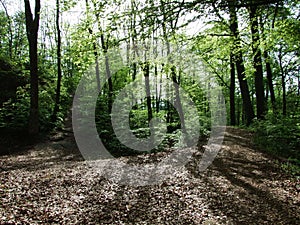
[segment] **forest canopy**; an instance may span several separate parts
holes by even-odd
[[[151,136],[151,122],[154,117],[166,122],[166,134],[157,150],[166,146],[181,145],[181,134],[189,134],[189,128],[199,121],[199,133],[202,138],[210,134],[214,112],[220,115],[227,115],[225,123],[232,126],[245,126],[256,131],[256,143],[274,153],[299,160],[300,132],[300,62],[299,58],[300,34],[300,14],[299,1],[261,0],[237,1],[239,0],[203,1],[191,0],[187,1],[161,0],[147,1],[129,0],[125,1],[113,0],[100,1],[94,0],[69,1],[59,0],[54,1],[27,0],[21,1],[1,0],[0,15],[0,88],[0,129],[24,129],[33,137],[38,134],[61,128],[72,106],[73,97],[80,80],[89,72],[96,84],[85,87],[98,93],[95,117],[99,136],[114,155],[121,155],[135,152],[123,145],[116,136],[111,121],[114,104],[123,89],[127,87],[121,103],[132,106],[129,113],[129,126],[137,138],[146,138]],[[186,114],[187,101],[181,92],[185,92],[198,111],[194,114]],[[137,83],[144,94],[138,95],[140,89],[130,85]],[[154,130],[159,135],[162,128],[158,125]],[[214,90],[220,90],[223,96],[215,95]]]

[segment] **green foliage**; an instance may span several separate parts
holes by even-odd
[[[199,14],[186,23],[199,19],[204,19],[205,30],[199,31],[196,36],[190,37],[181,26],[181,16],[188,15],[191,9],[182,4],[182,13],[177,14],[177,4],[171,2],[161,5],[164,1],[131,2],[131,10],[129,5],[122,5],[123,1],[99,1],[91,0],[85,13],[78,24],[68,23],[62,12],[61,28],[63,36],[62,49],[62,65],[63,75],[60,108],[56,124],[50,124],[55,99],[57,72],[56,44],[57,33],[53,19],[55,8],[47,10],[42,9],[39,45],[39,105],[41,130],[47,130],[52,126],[61,127],[72,102],[72,96],[82,76],[92,68],[94,73],[95,61],[99,62],[100,83],[105,82],[106,67],[104,53],[108,50],[106,55],[109,60],[113,90],[113,100],[123,88],[132,81],[133,69],[129,68],[131,62],[138,62],[135,76],[136,80],[144,76],[141,64],[148,58],[150,66],[150,82],[157,83],[150,88],[153,107],[153,117],[168,121],[166,134],[162,144],[156,151],[166,147],[178,146],[182,142],[180,132],[181,125],[179,115],[171,103],[169,108],[163,96],[170,90],[172,67],[176,66],[176,75],[181,87],[188,95],[197,108],[200,122],[200,135],[208,137],[211,127],[211,111],[213,111],[208,89],[215,85],[210,82],[211,76],[215,77],[225,94],[225,101],[229,102],[230,76],[230,55],[242,51],[246,77],[249,86],[252,104],[256,103],[254,74],[249,21],[249,16],[245,7],[237,9],[238,23],[241,41],[241,49],[234,45],[234,37],[230,30],[228,9],[216,11],[213,7],[209,12],[209,23]],[[287,0],[287,5],[280,5],[260,8],[260,50],[268,52],[275,90],[277,112],[282,105],[282,82],[286,82],[287,113],[294,118],[268,116],[265,121],[258,121],[253,125],[256,132],[256,144],[270,152],[299,160],[299,125],[295,118],[299,118],[299,28],[300,24],[297,16],[299,3],[292,3]],[[7,16],[5,12],[0,11],[0,34],[1,38],[0,63],[0,127],[27,127],[30,101],[28,43],[26,38],[24,12],[20,12]],[[98,99],[96,113],[96,121],[99,134],[104,143],[111,152],[116,155],[137,154],[118,141],[111,124],[111,116],[108,109],[109,95],[108,85],[106,82]],[[146,99],[140,99],[130,112],[130,127],[137,138],[146,138],[150,136]],[[209,79],[199,85],[197,76],[198,68],[185,75],[184,55],[189,50],[196,54],[205,69],[202,75]],[[238,101],[241,97],[237,78],[234,92],[237,119],[244,118],[243,103]],[[61,12],[72,10],[78,1],[61,0]],[[169,44],[177,45],[180,57],[174,61],[170,60],[173,53],[168,51]],[[123,65],[120,51],[113,49],[114,46],[126,49],[128,67]],[[194,115],[187,115],[186,127],[191,127],[195,124]],[[166,80],[167,85],[161,84],[162,96],[156,96],[161,77]],[[204,11],[202,3],[193,6],[197,13]],[[131,95],[138,91],[133,89],[123,102],[132,101]],[[152,51],[156,58],[152,62],[148,55]],[[156,97],[160,99],[160,108],[156,109]],[[195,62],[195,68],[200,65]],[[157,45],[152,49],[151,44]],[[266,62],[263,58],[263,67]],[[86,88],[95,88],[91,85]]]
[[[142,152],[135,151],[127,147],[121,143],[115,135],[111,122],[111,117],[108,113],[108,108],[107,103],[108,99],[107,92],[107,86],[105,83],[104,88],[104,94],[99,96],[96,109],[96,119],[97,129],[100,137],[105,147],[109,150],[112,155],[117,156],[132,155],[139,154]],[[129,124],[130,128],[135,136],[140,139],[146,138],[150,137],[150,130],[148,122],[148,114],[146,102],[146,99],[143,101],[134,105],[129,115]],[[171,107],[172,114],[174,114],[171,122],[167,125],[169,133],[165,135],[163,142],[155,149],[151,152],[160,151],[167,147],[171,147],[179,142],[179,136],[178,130],[180,127],[179,119],[178,115],[173,107]],[[119,91],[121,90],[130,82],[131,76],[127,67],[125,67],[120,69],[114,74],[112,78],[115,96],[117,96]],[[159,118],[164,121],[168,110],[166,109],[160,109],[159,113],[153,110],[153,117]],[[156,135],[161,133],[161,125],[160,127],[153,128],[157,131]],[[122,99],[122,101],[132,101],[129,95],[129,99]],[[151,99],[154,106],[156,104],[155,99]],[[164,102],[162,99],[160,103]],[[121,111],[123,109],[118,109]]]
[[[106,112],[108,112],[107,103],[106,105],[107,100],[105,97],[101,96],[98,99],[96,109],[96,117],[95,119],[98,133],[100,138],[102,142],[106,148],[114,157],[118,157],[126,155],[134,155],[138,153],[136,152],[122,144],[118,139],[115,134],[111,123],[111,116]]]
[[[0,102],[1,106],[0,111],[0,127],[4,128],[23,129],[27,130],[30,105],[30,95],[29,74],[29,70],[24,70],[16,69],[17,67],[6,59],[2,58],[0,60]],[[40,75],[39,80],[39,99],[40,131],[48,131],[53,128],[53,124],[51,124],[51,118],[54,106],[56,82],[55,71],[55,66],[41,57],[39,65],[39,71]],[[58,120],[54,125],[54,127],[62,127],[64,119],[71,105],[71,99],[69,93],[68,85],[73,82],[71,78],[64,78],[64,84],[61,91],[61,100],[60,111],[58,115]]]
[[[300,160],[294,159],[289,159],[288,162],[282,163],[281,165],[282,171],[283,169],[286,173],[291,174],[294,176],[298,176],[299,178],[300,174]]]
[[[18,70],[13,66],[11,62],[3,57],[0,60],[0,106],[1,104],[0,113],[0,127],[6,127],[23,128],[27,125],[27,121],[29,113],[29,95],[27,91],[28,87],[28,80],[26,75],[22,71]]]
[[[0,109],[0,127],[9,128],[26,128],[28,124],[29,110],[30,97],[28,92],[25,88],[19,87],[16,93],[16,98],[14,99],[10,99],[6,102],[3,105]]]
[[[294,118],[280,117],[269,116],[265,121],[257,121],[253,126],[255,131],[255,136],[254,140],[257,145],[261,148],[273,154],[281,156],[287,158],[293,158],[299,160],[300,158],[300,124],[298,120]]]

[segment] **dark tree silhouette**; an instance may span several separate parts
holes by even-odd
[[[30,92],[30,108],[29,125],[28,130],[29,128],[29,134],[34,135],[38,134],[39,130],[39,110],[38,103],[39,105],[38,86],[38,51],[37,53],[38,47],[38,34],[40,15],[40,10],[41,6],[40,4],[40,0],[35,0],[35,7],[34,18],[32,12],[29,0],[24,0],[25,5],[26,27],[27,36],[29,43],[30,65],[30,83],[31,87]]]

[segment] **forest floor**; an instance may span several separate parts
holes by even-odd
[[[116,183],[101,176],[83,160],[77,148],[72,132],[67,130],[60,134],[56,134],[48,140],[30,147],[24,151],[0,156],[0,224],[300,224],[300,180],[283,172],[274,158],[253,148],[251,142],[252,133],[244,130],[228,127],[221,150],[211,166],[201,174],[196,169],[202,154],[196,154],[186,166],[160,184],[136,187]],[[165,157],[168,152],[157,154],[149,154],[145,156],[135,156],[127,157],[131,162],[145,163],[153,158],[157,159]]]

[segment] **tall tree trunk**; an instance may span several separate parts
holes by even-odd
[[[108,81],[108,89],[109,87],[108,94],[108,111],[110,114],[112,109],[113,95],[113,86],[111,73],[110,69],[109,58],[107,52],[108,54],[108,41],[105,42],[104,35],[102,30],[101,28],[101,32],[102,32],[100,37],[101,39],[101,43],[103,51],[105,58],[105,62],[106,74]]]
[[[300,95],[300,76],[298,76],[298,95]]]
[[[236,125],[235,110],[235,66],[233,56],[233,55],[231,52],[230,59],[230,68],[231,73],[230,82],[230,122],[232,126],[234,126]]]
[[[100,77],[99,60],[97,44],[97,41],[95,37],[94,36],[92,28],[88,24],[88,30],[91,36],[92,36],[93,42],[93,50],[95,61],[95,69],[97,85],[98,92],[102,91],[101,90]],[[86,0],[86,9],[87,17],[88,17],[90,7],[89,4],[88,0]],[[90,20],[89,19],[89,18],[86,19]]]
[[[166,43],[167,51],[167,65],[162,65],[165,72],[166,74],[167,80],[169,77],[168,70],[167,68],[171,62],[169,57],[171,52],[171,48],[170,43],[168,39],[168,35],[167,24],[166,25],[167,20],[167,16],[165,6],[166,3],[162,0],[160,0],[160,9],[163,15],[162,24],[163,38]],[[166,101],[167,111],[166,120],[167,124],[171,123],[172,121],[172,117],[171,106],[169,101]],[[170,92],[169,83],[166,88],[168,89],[166,91],[168,100]],[[166,69],[164,69],[165,66]]]
[[[93,44],[94,53],[95,61],[95,69],[96,75],[97,87],[99,93],[101,91],[100,76],[99,61],[97,46],[96,41],[94,41]]]
[[[186,130],[184,114],[183,111],[181,101],[179,90],[180,81],[180,77],[179,75],[177,80],[176,73],[176,68],[177,67],[173,66],[171,68],[171,77],[174,85],[175,93],[175,105],[178,111],[178,112],[180,119],[182,132],[186,134]]]
[[[135,81],[137,73],[137,67],[136,56],[138,56],[138,49],[136,43],[137,34],[136,25],[136,13],[137,9],[136,5],[135,0],[131,0],[131,10],[133,13],[130,22],[130,28],[132,33],[131,37],[133,52],[132,51],[133,57],[132,62],[133,60],[132,68],[133,66],[132,80]]]
[[[158,73],[158,67],[156,63],[155,65],[155,69],[154,67],[155,73],[155,83],[156,89],[155,104],[155,108],[157,114],[159,112],[160,98],[159,82]]]
[[[24,46],[23,41],[23,35],[21,34],[23,34],[22,30],[23,32],[23,27],[18,21],[18,28],[14,28],[18,31],[16,31],[17,34],[15,35],[14,42],[15,42],[14,45],[14,57],[18,57],[18,60],[21,61],[22,56],[21,52],[22,54],[22,46]]]
[[[7,16],[9,28],[8,27],[9,31],[9,50],[8,48],[10,59],[12,59],[12,55],[13,39],[13,35],[12,26],[11,19],[8,13],[8,10],[4,2],[2,1],[4,0],[0,0],[1,3],[5,11],[6,16]]]
[[[276,100],[273,82],[273,74],[271,64],[271,59],[268,53],[268,51],[267,46],[264,46],[264,48],[263,55],[266,68],[266,72],[267,80],[268,86],[267,84],[268,89],[266,93],[267,96],[268,94],[269,92],[270,94],[271,104],[272,106],[273,114],[276,114]],[[265,34],[264,23],[262,17],[260,17],[260,25],[262,37],[263,41],[264,40],[266,39]],[[278,4],[277,4],[275,9],[274,18],[271,25],[272,29],[274,29],[276,16],[278,8]],[[266,96],[266,102],[267,104],[268,100]]]
[[[108,95],[108,105],[109,113],[111,113],[113,101],[113,85],[111,73],[109,62],[109,58],[107,54],[107,52],[105,52],[105,63],[106,73],[108,81],[109,90]]]
[[[260,46],[260,41],[258,25],[257,14],[257,7],[255,6],[250,6],[249,8],[250,22],[251,28],[252,44],[252,48],[254,56],[253,60],[253,64],[255,71],[255,85],[257,116],[258,119],[263,119],[265,115],[266,110],[265,103],[264,90],[263,73],[262,60]]]
[[[133,62],[133,67],[132,80],[135,81],[137,73],[137,63],[135,62]]]
[[[239,126],[240,125],[241,115],[242,108],[240,103],[240,99],[238,96],[237,101],[237,125]]]
[[[30,83],[31,87],[30,92],[30,106],[29,125],[28,129],[30,135],[34,135],[38,134],[39,130],[39,109],[38,105],[39,101],[38,92],[38,51],[37,53],[38,47],[38,34],[40,14],[40,0],[35,0],[35,9],[34,18],[31,10],[30,1],[28,0],[24,0],[25,7],[26,27],[27,36],[29,44],[30,64]]]
[[[163,72],[163,67],[162,70],[160,72],[159,87],[158,98],[156,106],[157,108],[157,114],[160,110],[161,97],[162,93],[162,86]]]
[[[100,38],[102,49],[105,59],[105,69],[106,75],[108,82],[108,113],[110,114],[112,110],[113,98],[113,87],[112,76],[110,68],[108,52],[109,44],[109,38],[108,36],[105,40],[104,32],[101,25],[101,19],[99,14],[99,10],[100,10],[97,6],[97,1],[92,1],[94,6],[95,11],[95,15],[98,23],[98,28],[100,32]],[[103,6],[98,6],[101,7]]]
[[[108,41],[109,37],[105,40],[104,32],[101,26],[101,21],[99,13],[99,9],[97,7],[97,1],[93,1],[94,9],[95,9],[95,13],[98,24],[98,28],[100,32],[100,38],[102,49],[105,59],[105,69],[106,75],[108,82],[108,113],[110,114],[112,110],[113,98],[113,87],[112,76],[110,68],[108,52],[109,45],[107,44],[109,43]]]
[[[144,75],[145,79],[146,95],[147,103],[148,119],[148,123],[150,126],[150,121],[151,121],[153,117],[152,110],[151,98],[150,83],[149,78],[150,80],[150,71],[149,62],[146,62],[144,66]]]
[[[230,0],[229,4],[230,16],[230,27],[231,31],[234,36],[235,40],[234,41],[237,51],[234,55],[234,59],[236,64],[238,77],[239,82],[240,86],[244,109],[245,114],[246,118],[246,124],[249,125],[255,117],[253,107],[251,101],[249,89],[245,74],[245,70],[242,52],[241,45],[238,28],[238,22],[235,8],[234,7],[235,1],[231,2]]]
[[[273,81],[273,74],[272,72],[270,58],[267,51],[264,51],[264,57],[266,66],[266,70],[268,83],[270,95],[272,107],[273,109],[273,113],[276,113],[276,101],[274,88]]]
[[[282,112],[285,117],[287,114],[287,105],[286,94],[286,90],[285,75],[283,74],[281,74],[282,80],[282,86],[283,94],[282,92],[283,98],[282,96],[283,101],[282,99],[283,103],[281,104],[283,104],[282,108]]]
[[[279,56],[278,54],[279,62],[279,63],[281,74],[282,92],[283,90],[282,97],[282,113],[285,117],[287,114],[287,108],[286,91],[286,87],[285,78],[286,78],[284,70],[282,63],[282,50],[280,47],[279,52]]]
[[[56,5],[56,19],[57,37],[57,74],[58,72],[57,83],[56,93],[55,106],[53,112],[52,118],[52,122],[55,122],[57,119],[57,114],[59,111],[60,102],[61,88],[62,73],[61,64],[61,40],[60,21],[60,0],[57,0]]]

